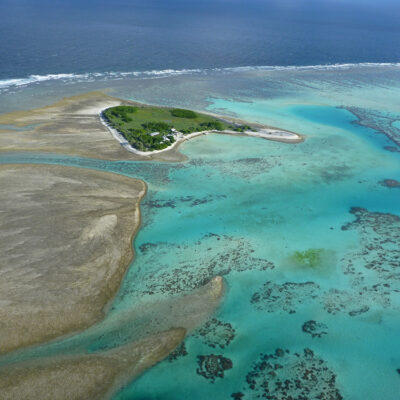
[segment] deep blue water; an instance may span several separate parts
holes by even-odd
[[[306,65],[372,62],[400,62],[400,2],[392,0],[375,1],[365,0],[336,1],[332,0],[115,0],[0,0],[0,79],[20,78],[35,74],[44,75],[48,74],[128,71],[273,65]]]

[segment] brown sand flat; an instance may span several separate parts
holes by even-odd
[[[28,128],[23,130],[3,129],[0,133],[0,152],[17,151],[21,152],[30,151],[48,152],[92,158],[112,160],[147,160],[170,161],[182,161],[186,159],[177,149],[172,149],[166,152],[148,156],[142,156],[131,153],[124,149],[116,140],[109,131],[100,121],[99,114],[102,109],[123,104],[132,105],[136,103],[115,98],[100,92],[91,92],[86,94],[67,98],[46,107],[25,111],[18,111],[0,115],[0,124]]]
[[[54,357],[0,369],[0,400],[30,400],[34,399],[47,400],[93,400],[109,398],[116,389],[165,357],[184,339],[185,329],[178,328],[152,336],[143,340],[135,342],[119,348],[91,355],[84,355],[59,358]]]
[[[0,354],[25,346],[46,341],[69,332],[80,330],[91,325],[103,317],[103,308],[114,295],[133,256],[131,241],[140,223],[139,202],[147,189],[142,181],[113,174],[72,167],[37,165],[2,165],[0,171]]]
[[[36,398],[43,400],[66,400],[107,399],[120,387],[133,379],[142,372],[167,356],[184,338],[186,333],[204,323],[219,305],[224,289],[223,279],[217,276],[205,285],[185,295],[146,304],[137,308],[112,315],[97,326],[101,331],[94,334],[94,338],[109,331],[132,330],[132,336],[127,344],[110,350],[104,350],[89,354],[75,353],[71,355],[62,355],[33,359],[29,358],[3,364],[0,368],[0,400],[26,400]]]

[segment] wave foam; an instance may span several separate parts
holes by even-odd
[[[220,68],[198,69],[185,69],[177,70],[173,69],[141,71],[119,72],[98,72],[78,74],[71,73],[39,75],[31,75],[25,78],[15,78],[0,80],[0,91],[23,86],[35,84],[46,81],[56,81],[58,80],[72,83],[86,81],[117,80],[127,78],[158,78],[182,75],[199,74],[240,72],[255,71],[287,71],[326,70],[344,70],[358,68],[385,67],[400,68],[400,63],[344,63],[342,64],[328,64],[301,66],[249,66]]]

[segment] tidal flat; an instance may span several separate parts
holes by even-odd
[[[46,341],[58,336],[88,327],[103,317],[103,309],[116,291],[133,256],[131,241],[140,224],[139,203],[147,190],[143,181],[103,172],[71,167],[36,165],[1,165],[0,171],[2,215],[0,226],[2,239],[0,243],[0,301],[2,305],[0,312],[0,353],[4,354],[13,350]]]

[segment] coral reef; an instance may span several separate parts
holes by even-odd
[[[231,369],[233,365],[232,361],[228,358],[218,355],[211,354],[209,355],[198,355],[198,367],[196,371],[198,375],[200,375],[214,383],[217,378],[224,378],[224,371]]]
[[[314,299],[318,296],[319,286],[313,282],[296,283],[292,282],[286,282],[282,284],[276,284],[268,280],[258,292],[254,293],[250,301],[257,309],[269,312],[278,312],[282,310],[292,314],[296,312],[296,307],[302,304],[310,301]]]
[[[206,322],[194,335],[202,339],[204,343],[213,348],[219,347],[223,349],[224,348],[229,345],[231,341],[235,338],[235,330],[230,323],[226,323],[219,320],[214,318]]]
[[[327,331],[328,327],[324,324],[316,321],[314,320],[310,320],[305,322],[302,326],[302,331],[305,333],[310,334],[313,338],[318,337],[316,338],[320,338],[328,333]]]
[[[244,398],[265,398],[271,400],[286,400],[299,399],[303,400],[312,399],[335,400],[342,400],[343,398],[336,384],[336,375],[327,365],[326,361],[314,354],[312,350],[304,348],[303,352],[292,352],[286,349],[277,348],[273,354],[262,354],[246,377],[248,389]]]

